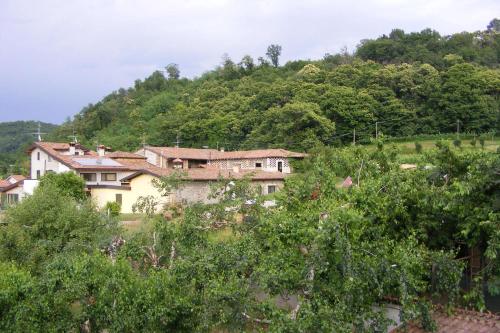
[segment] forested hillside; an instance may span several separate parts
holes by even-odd
[[[32,121],[18,121],[14,122],[8,122],[0,123],[0,177],[4,176],[9,173],[22,173],[22,162],[23,158],[21,148],[34,140],[35,136],[32,134],[38,130],[38,122]],[[40,123],[41,132],[48,133],[52,132],[57,126],[49,123]]]
[[[271,44],[265,58],[260,57],[256,63],[249,55],[237,62],[226,56],[217,68],[192,80],[180,77],[179,67],[174,64],[167,66],[165,71],[156,71],[143,81],[137,80],[132,88],[115,91],[96,104],[87,106],[68,123],[61,127],[55,138],[65,138],[75,130],[88,143],[100,142],[118,149],[134,149],[144,140],[151,145],[171,145],[179,137],[183,146],[223,146],[227,149],[245,148],[282,147],[298,150],[306,150],[320,143],[328,144],[351,141],[355,129],[358,140],[366,140],[375,135],[375,127],[385,135],[395,136],[454,132],[458,125],[461,131],[480,133],[499,130],[499,114],[500,71],[498,67],[500,55],[499,20],[493,20],[485,31],[444,36],[430,29],[408,34],[396,29],[386,36],[373,40],[363,40],[355,54],[326,55],[322,60],[301,60],[279,65],[280,46]]]

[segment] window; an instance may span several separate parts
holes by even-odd
[[[262,163],[261,162],[257,162],[256,164],[255,162],[255,168],[262,168]]]
[[[267,193],[270,194],[276,192],[276,185],[268,185],[267,189]]]
[[[115,173],[102,173],[101,176],[101,181],[116,181],[117,179],[117,174]]]
[[[17,194],[7,194],[7,203],[9,204],[13,204],[18,202],[19,200],[19,195]]]
[[[85,181],[94,182],[96,181],[96,173],[82,173],[81,175],[82,177]]]
[[[283,162],[281,161],[280,160],[277,164],[278,171],[281,172],[283,171]]]
[[[40,160],[40,152],[37,152],[37,160]]]
[[[121,207],[122,203],[122,194],[118,194],[118,192],[115,196],[115,200],[117,204],[118,203]]]
[[[41,174],[40,170],[36,170],[36,179],[40,179]]]

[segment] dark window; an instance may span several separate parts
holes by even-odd
[[[262,168],[262,163],[258,162],[256,164],[255,162],[255,167],[258,168]]]
[[[94,182],[96,181],[96,173],[82,173],[81,175],[82,177],[85,181]]]
[[[37,152],[37,160],[40,160],[40,152]]]
[[[19,200],[19,195],[17,194],[7,194],[7,203],[10,204],[14,204],[18,202]]]
[[[122,205],[122,194],[116,194],[115,196],[115,200],[118,204]]]
[[[115,173],[102,173],[101,176],[101,181],[116,181],[117,177],[117,174]]]
[[[41,175],[41,174],[40,170],[37,170],[36,173],[36,179],[39,179]]]
[[[280,161],[277,163],[278,171],[281,172],[282,172],[283,168],[283,163],[284,162]]]
[[[268,192],[267,190],[268,194],[270,194],[276,192],[276,185],[268,185]]]

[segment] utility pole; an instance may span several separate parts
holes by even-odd
[[[173,143],[175,143],[175,147],[178,148],[179,148],[180,143],[179,134],[178,132],[176,136],[176,141]]]
[[[357,144],[356,143],[356,130],[354,127],[353,134],[353,145]]]
[[[457,127],[457,140],[459,139],[460,125],[460,121],[458,118],[456,123]]]
[[[380,123],[384,123],[387,121],[376,121],[375,126],[376,135],[376,139],[378,139],[378,124]]]

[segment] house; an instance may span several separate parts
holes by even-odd
[[[23,190],[23,183],[26,177],[19,175],[11,175],[4,180],[0,180],[0,209],[4,209],[7,207],[20,201],[25,194]]]
[[[289,159],[296,158],[303,158],[305,154],[291,152],[281,149],[228,152],[209,149],[146,146],[134,153],[117,151],[113,152],[107,147],[99,145],[96,153],[77,143],[35,142],[27,151],[31,158],[30,179],[25,182],[34,182],[42,176],[50,172],[57,173],[71,171],[81,176],[85,181],[88,193],[100,207],[111,201],[120,202],[123,213],[131,213],[133,204],[142,196],[153,196],[160,204],[179,202],[183,203],[204,202],[214,202],[209,198],[210,184],[223,178],[239,178],[248,177],[254,186],[259,186],[263,194],[273,193],[283,186],[285,177],[292,172]],[[165,198],[152,184],[153,179],[170,175],[177,171],[182,171],[183,182],[179,189]]]
[[[304,158],[307,154],[293,152],[282,149],[270,149],[228,152],[211,149],[201,149],[170,147],[159,147],[145,146],[135,153],[146,157],[147,161],[161,168],[176,168],[189,169],[210,166],[225,170],[233,170],[236,168],[243,170],[249,170],[273,172],[291,173],[292,169],[289,162],[290,159],[299,159]]]

